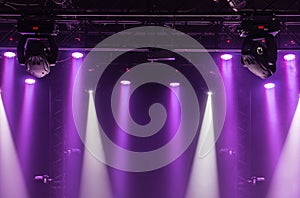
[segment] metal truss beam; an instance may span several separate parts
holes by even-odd
[[[212,13],[214,12],[190,14],[180,14],[176,13],[172,14],[168,13],[145,14],[135,13],[126,14],[122,13],[111,13],[91,12],[53,11],[48,13],[30,12],[0,13],[0,34],[1,42],[0,47],[6,48],[15,47],[20,36],[16,31],[17,21],[25,16],[36,16],[42,18],[44,17],[54,19],[59,27],[59,34],[57,37],[57,43],[61,50],[84,49],[91,49],[104,39],[116,33],[130,28],[147,25],[151,25],[167,27],[176,29],[185,33],[196,39],[207,49],[212,52],[225,50],[239,52],[242,44],[243,40],[237,31],[243,18],[248,18],[257,15],[272,15],[281,22],[281,31],[278,37],[278,46],[279,50],[296,50],[300,49],[300,43],[296,42],[300,39],[300,12],[291,11],[256,11],[246,10],[242,12]],[[234,42],[229,43],[225,43],[229,39]],[[12,42],[10,38],[15,38]],[[216,42],[211,43],[212,39]]]

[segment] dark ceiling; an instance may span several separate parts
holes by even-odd
[[[102,40],[115,33],[133,27],[148,25],[156,25],[174,28],[184,32],[196,39],[208,49],[217,50],[227,49],[239,50],[243,40],[239,35],[238,30],[243,19],[255,15],[272,15],[281,22],[281,30],[277,40],[278,44],[280,50],[300,48],[300,0],[291,0],[287,1],[277,0],[247,0],[246,6],[241,9],[237,12],[234,12],[226,0],[179,0],[175,1],[167,0],[151,0],[145,1],[131,0],[127,1],[119,0],[110,1],[78,0],[0,0],[0,47],[15,47],[20,36],[17,31],[17,21],[28,16],[33,16],[33,18],[50,18],[55,20],[59,28],[59,33],[56,39],[58,44],[61,49],[76,48],[89,48],[93,47]]]

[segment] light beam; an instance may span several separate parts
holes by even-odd
[[[193,164],[189,184],[187,191],[186,197],[191,198],[203,197],[214,198],[220,198],[219,193],[218,176],[216,155],[216,151],[215,146],[207,153],[203,157],[201,154],[201,149],[208,145],[212,145],[208,142],[215,141],[214,128],[211,95],[208,96],[206,107],[204,115],[197,148],[196,153]]]
[[[296,198],[300,197],[300,156],[300,121],[299,123],[300,117],[300,97],[298,103],[291,125],[283,149],[274,174],[272,179],[267,198],[281,198],[283,197]]]
[[[1,93],[0,96],[0,197],[7,198],[18,198],[20,197],[25,198],[29,198],[28,193],[26,189],[25,183],[18,158],[8,121],[6,115],[3,103]]]
[[[100,132],[98,126],[98,122],[93,95],[92,93],[89,93],[89,101],[87,122],[85,140],[85,145],[90,148],[94,148],[93,151],[97,150],[98,153],[90,153],[90,151],[85,148],[84,153],[81,181],[80,194],[80,198],[93,197],[99,197],[112,198],[112,193],[109,184],[110,184],[106,170],[106,166],[95,158],[95,156],[104,155],[104,152],[102,146]]]

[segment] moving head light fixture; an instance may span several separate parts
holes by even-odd
[[[261,78],[265,79],[271,76],[275,73],[276,69],[277,53],[277,46],[275,38],[277,34],[280,30],[280,22],[273,17],[268,16],[264,16],[257,20],[251,19],[247,19],[242,21],[241,26],[240,36],[245,38],[244,42],[242,46],[242,56],[241,61],[243,65],[249,69],[252,73]]]
[[[54,40],[54,36],[56,36],[58,32],[57,27],[54,21],[50,20],[20,20],[17,26],[18,32],[22,35],[17,47],[17,52],[18,60],[21,65],[25,65],[27,71],[32,75],[38,78],[42,78],[50,72],[50,66],[55,66],[58,54],[58,48]]]

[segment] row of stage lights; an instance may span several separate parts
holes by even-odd
[[[271,89],[275,88],[275,84],[273,83],[266,83],[264,86],[265,89]],[[129,86],[131,83],[131,81],[127,80],[122,80],[121,79],[120,84],[124,86]],[[180,85],[180,83],[178,82],[172,82],[168,84],[170,85],[168,86],[175,88],[175,87],[179,87]]]
[[[291,61],[295,59],[296,58],[295,54],[287,54],[282,58],[287,61]],[[80,59],[83,58],[83,53],[79,52],[73,52],[72,55],[72,57],[76,59]],[[225,60],[230,60],[234,57],[230,54],[222,54],[220,57],[221,59],[227,61]],[[4,52],[4,56],[8,58],[12,58],[16,56],[17,55],[13,52]]]
[[[283,57],[284,60],[287,61],[291,61],[295,60],[296,57],[295,54],[285,54]],[[234,57],[230,54],[223,54],[219,57],[224,61],[228,61],[232,59]],[[275,88],[275,84],[273,83],[266,83],[265,85],[264,83],[264,88],[268,90],[268,89],[272,89]],[[300,98],[300,95],[299,96]]]
[[[295,54],[287,54],[283,56],[283,57],[285,61],[290,61],[295,60],[296,57]],[[234,57],[230,54],[222,54],[220,57],[221,59],[226,61],[229,60],[230,60]]]
[[[56,64],[59,50],[54,38],[58,33],[58,27],[55,21],[49,19],[40,21],[40,20],[23,19],[18,21],[17,28],[18,32],[22,35],[18,43],[17,50],[17,56],[20,65],[25,66],[26,71],[37,78],[41,78],[50,73],[50,68]],[[242,21],[241,26],[240,37],[245,37],[242,47],[242,55],[241,62],[246,67],[254,74],[260,78],[265,79],[273,75],[276,71],[277,51],[277,47],[275,37],[280,30],[280,22],[273,17],[273,14],[263,19],[262,21],[260,17],[250,18],[247,17]],[[222,59],[227,60],[231,59],[233,55],[227,54],[222,55]],[[83,55],[79,53],[73,53],[73,58],[82,58]],[[235,4],[230,1],[231,6]],[[9,56],[13,56],[12,52]]]
[[[128,86],[131,84],[131,81],[127,80],[121,80],[120,83],[121,85]],[[169,86],[172,87],[179,87],[180,85],[180,83],[178,82],[173,82],[169,83]]]
[[[8,51],[3,53],[4,57],[8,58],[12,58],[16,57],[16,53]],[[73,51],[72,56],[75,59],[79,59],[83,58],[84,54],[80,52],[74,52]],[[36,82],[36,80],[32,78],[26,78],[25,81],[26,84],[31,85],[35,84]]]
[[[283,56],[283,57],[285,61],[290,61],[295,60],[296,57],[295,54],[287,54]],[[222,60],[227,61],[232,59],[234,57],[230,54],[222,54],[220,57]],[[83,58],[84,54],[80,52],[74,52],[73,51],[72,56],[75,59],[79,59]],[[7,58],[14,58],[16,55],[16,53],[8,51],[9,52],[4,52],[3,56],[4,55]],[[31,78],[27,78],[26,80],[25,78],[25,83],[31,85],[36,83],[35,79]],[[267,89],[273,89],[275,86],[275,84],[273,83],[268,83],[263,86]],[[170,85],[170,87],[179,87],[181,83],[177,82],[172,82],[168,85]],[[131,83],[131,81],[127,80],[123,80],[119,82],[123,85],[130,85]]]
[[[80,59],[83,58],[84,54],[80,52],[73,52],[72,55],[72,57],[76,59]],[[6,52],[4,52],[3,55],[7,58],[12,58],[16,57],[16,53],[8,51]]]

